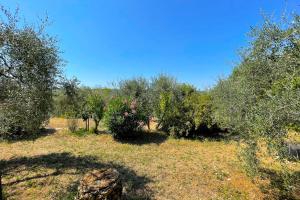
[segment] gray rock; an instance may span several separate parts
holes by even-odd
[[[78,188],[78,194],[76,198],[78,200],[121,200],[122,198],[122,185],[119,172],[116,169],[110,168],[107,169],[95,170],[86,174],[80,182],[80,184]]]
[[[298,159],[300,159],[300,144],[295,144],[289,143],[288,145],[288,149],[289,155],[294,157]]]

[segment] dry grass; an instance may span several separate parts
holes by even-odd
[[[51,118],[51,120],[50,120],[48,125],[47,125],[48,127],[60,129],[67,128],[68,120],[69,119],[59,118]],[[85,122],[81,119],[79,119],[77,120],[79,128],[85,128]],[[91,118],[89,121],[90,127],[94,127],[95,125],[93,120]]]
[[[227,143],[223,141],[199,141],[171,139],[157,133],[148,133],[143,139],[130,143],[115,141],[109,134],[91,135],[79,137],[62,130],[49,134],[34,140],[13,142],[0,141],[0,158],[4,173],[3,181],[5,193],[8,199],[58,199],[73,190],[75,184],[86,171],[103,167],[112,166],[117,168],[122,174],[124,181],[124,192],[127,199],[185,199],[189,200],[204,199],[262,199],[263,195],[257,185],[253,184],[243,172],[236,156],[236,146],[234,142]],[[50,122],[50,126],[64,128],[66,123],[59,119],[54,119]]]

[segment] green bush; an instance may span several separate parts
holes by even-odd
[[[119,92],[121,96],[131,99],[135,99],[139,105],[139,110],[141,115],[144,116],[143,121],[148,127],[149,130],[150,128],[150,120],[152,116],[153,112],[152,99],[152,95],[149,84],[148,80],[144,79],[146,78],[135,78],[127,80],[120,81],[119,86]]]
[[[115,137],[120,138],[131,138],[136,136],[141,129],[144,124],[143,122],[144,116],[140,113],[139,106],[136,100],[131,100],[126,98],[118,97],[114,97],[109,103],[107,109],[105,113],[105,123],[108,129]]]
[[[151,99],[153,110],[153,114],[157,122],[157,128],[166,131],[168,131],[169,124],[170,120],[169,120],[172,115],[173,109],[172,111],[173,104],[175,100],[174,96],[176,89],[175,89],[178,83],[177,82],[175,78],[168,76],[164,75],[160,75],[157,77],[153,78],[153,79],[150,86],[151,88]]]
[[[168,82],[173,84],[166,84],[167,87],[161,87],[158,101],[156,106],[157,117],[159,122],[157,127],[164,131],[165,131],[174,137],[198,137],[202,134],[210,132],[213,128],[215,129],[215,124],[212,119],[212,104],[211,97],[208,92],[200,92],[196,90],[193,86],[186,84],[181,84],[170,81],[174,79],[168,78]]]

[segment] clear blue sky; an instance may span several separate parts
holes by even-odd
[[[286,6],[288,10],[299,11],[300,0],[294,0],[200,0],[96,0],[8,0],[1,3],[5,6],[12,8],[19,6],[22,14],[29,22],[37,22],[37,16],[44,16],[47,12],[53,23],[47,30],[52,34],[57,35],[60,47],[63,52],[62,56],[67,62],[65,71],[68,77],[77,76],[83,85],[94,86],[109,86],[111,82],[131,77],[142,76],[149,78],[161,73],[165,73],[176,77],[180,81],[190,83],[201,89],[212,86],[220,76],[226,76],[230,73],[234,65],[238,60],[237,51],[247,43],[247,34],[252,26],[258,25],[262,20],[261,11],[277,15],[281,14]]]

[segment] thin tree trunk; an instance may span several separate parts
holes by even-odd
[[[163,121],[163,119],[165,115],[165,114],[164,112],[160,119],[156,127],[158,130],[160,126]]]
[[[160,129],[159,128],[162,122],[162,120],[159,120],[158,125],[157,123],[156,129]]]
[[[148,118],[147,123],[148,130],[150,130],[150,118],[149,120]]]
[[[99,121],[94,120],[95,122],[95,133],[98,133],[98,129]]]
[[[89,132],[89,117],[87,120],[87,129]]]

